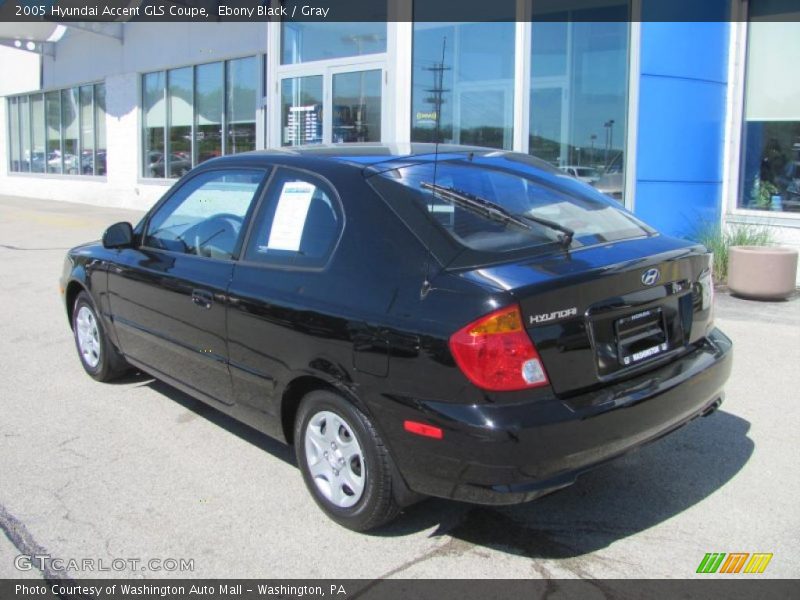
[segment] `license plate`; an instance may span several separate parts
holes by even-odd
[[[663,311],[659,308],[654,308],[618,319],[614,324],[619,362],[626,367],[648,360],[661,354],[668,350],[667,330]]]

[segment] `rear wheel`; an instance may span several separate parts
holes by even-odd
[[[73,321],[72,325],[76,346],[82,366],[89,375],[98,381],[104,382],[116,379],[130,368],[122,356],[108,339],[102,324],[99,319],[91,297],[87,292],[83,291],[77,296],[73,310]]]
[[[364,531],[375,528],[395,518],[400,510],[393,496],[393,477],[389,453],[368,417],[336,393],[320,390],[308,394],[301,402],[295,425],[295,453],[306,485],[317,503],[329,517],[344,527],[357,531]]]

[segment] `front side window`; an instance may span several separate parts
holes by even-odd
[[[737,206],[742,209],[782,212],[800,212],[800,77],[785,75],[796,72],[795,59],[800,53],[800,23],[773,13],[774,5],[763,0],[752,0],[749,4],[750,19],[757,19],[748,24],[748,44],[746,68],[745,105],[741,166],[741,185]]]
[[[231,259],[243,230],[243,224],[248,211],[265,177],[265,172],[261,170],[231,169],[201,173],[185,182],[151,217],[142,244],[148,247],[209,258],[226,260]]]
[[[283,168],[274,177],[267,192],[265,200],[256,217],[245,254],[245,260],[291,266],[316,266],[324,263],[339,236],[342,220],[341,213],[335,196],[328,185],[312,176]]]
[[[541,171],[534,170],[527,177],[524,165],[516,164],[517,160],[500,157],[488,157],[462,161],[440,162],[436,168],[433,162],[400,167],[372,177],[371,183],[390,205],[401,205],[398,214],[408,211],[408,206],[424,211],[452,238],[466,248],[487,253],[508,252],[541,245],[559,243],[565,231],[553,224],[574,231],[573,246],[588,245],[649,235],[653,231],[626,212],[599,194],[594,194],[564,174],[552,173],[546,177],[562,179],[559,186],[576,187],[575,194],[559,190],[555,184],[540,183]]]

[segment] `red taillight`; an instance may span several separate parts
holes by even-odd
[[[404,420],[404,429],[409,432],[426,437],[437,439],[443,439],[443,433],[442,429],[437,427],[414,421]]]
[[[451,336],[449,345],[456,362],[461,370],[470,381],[482,389],[493,391],[509,391],[526,389],[547,385],[548,381],[543,365],[534,345],[524,328],[520,311],[518,305],[512,305],[489,314],[461,329]]]

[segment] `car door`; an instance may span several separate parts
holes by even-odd
[[[182,383],[200,396],[227,404],[233,401],[228,361],[225,314],[227,299],[226,292],[232,276],[233,261],[240,246],[250,211],[260,193],[267,174],[265,170],[253,168],[221,168],[199,172],[171,192],[148,217],[137,247],[123,250],[109,272],[109,294],[111,311],[121,348],[125,355],[147,370]]]
[[[287,376],[306,360],[312,348],[322,355],[335,356],[342,340],[349,339],[348,322],[340,316],[334,298],[342,295],[331,286],[348,286],[347,279],[326,274],[325,268],[343,230],[344,217],[340,202],[333,187],[320,177],[304,171],[282,167],[277,169],[256,213],[239,261],[235,264],[233,279],[229,288],[228,330],[231,372],[235,398],[239,409],[250,413],[252,424],[268,432],[276,425],[277,407],[273,397],[277,384],[287,381]]]

